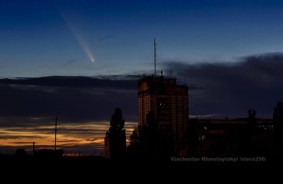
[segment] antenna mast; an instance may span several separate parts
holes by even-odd
[[[57,139],[56,141],[57,137],[56,138],[57,134],[57,113],[56,115],[55,128],[55,153],[56,151],[56,143]]]
[[[156,76],[156,40],[154,37],[154,76]]]
[[[35,142],[33,142],[33,156],[35,156]]]

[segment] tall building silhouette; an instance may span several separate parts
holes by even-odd
[[[158,125],[158,129],[168,135],[171,139],[174,148],[174,152],[178,154],[182,149],[187,137],[188,131],[188,86],[177,86],[175,78],[166,78],[163,76],[155,76],[147,76],[142,78],[138,80],[138,107],[139,127],[146,125],[146,118],[148,113],[152,110],[155,114]]]

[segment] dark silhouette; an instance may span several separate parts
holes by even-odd
[[[268,119],[260,119],[256,118],[256,111],[251,108],[248,112],[248,118],[226,119],[195,119],[189,120],[190,126],[189,125],[190,130],[187,157],[195,156],[230,157],[228,156],[237,157],[249,157],[254,158],[259,157],[268,158],[272,157],[274,145],[272,120]]]
[[[158,148],[157,141],[158,127],[157,122],[155,118],[155,115],[153,111],[150,111],[147,115],[147,119],[146,123],[143,127],[142,126],[139,134],[140,136],[140,141],[142,144],[143,153],[145,157],[152,159],[156,158],[157,154],[157,146]]]
[[[25,149],[17,149],[16,152],[16,156],[21,158],[27,156],[27,153]]]
[[[199,138],[198,133],[197,120],[195,119],[191,119],[189,120],[188,131],[188,148],[186,153],[184,153],[188,156],[190,156],[194,155],[197,151],[197,149],[199,145]]]
[[[123,120],[122,116],[122,112],[120,108],[116,108],[114,113],[111,118],[110,123],[110,127],[108,131],[106,132],[105,141],[105,155],[106,157],[114,159],[121,158],[125,157],[126,153],[126,135],[124,127],[124,124],[125,120]]]
[[[254,155],[256,151],[255,150],[254,146],[252,142],[253,137],[256,132],[255,133],[256,123],[257,125],[256,116],[256,110],[252,109],[249,109],[248,112],[248,116],[246,128],[244,130],[242,138],[240,143],[241,145],[241,147],[240,154],[247,155]]]
[[[151,113],[155,113],[155,118],[158,123],[157,133],[153,134],[157,137],[157,153],[158,157],[168,157],[168,155],[178,155],[186,149],[187,140],[188,136],[188,100],[189,96],[188,91],[188,87],[183,85],[178,85],[176,78],[170,78],[170,79],[165,76],[150,76],[144,77],[138,80],[138,101],[139,125],[142,129],[142,133],[146,134],[146,138],[150,137],[149,131],[153,128],[150,128],[150,123],[147,118]]]
[[[130,137],[130,144],[127,148],[127,155],[129,158],[136,159],[142,159],[144,156],[143,152],[145,151],[143,150],[139,134],[140,131],[137,129],[135,129]]]
[[[282,153],[282,146],[281,142],[282,138],[282,133],[283,115],[283,104],[282,102],[278,102],[277,106],[274,109],[273,119],[274,127],[274,131],[275,153],[275,157],[278,161],[279,158],[282,162],[282,157],[281,159]]]
[[[273,119],[274,125],[274,131],[276,136],[280,136],[281,131],[282,132],[283,116],[283,104],[282,102],[278,102],[277,106],[274,109]]]
[[[147,115],[147,119],[146,124],[140,127],[138,127],[138,130],[134,130],[130,138],[131,142],[128,148],[128,153],[129,157],[133,158],[146,159],[156,160],[161,159],[167,159],[171,156],[173,155],[173,151],[174,151],[173,147],[172,136],[169,132],[165,130],[161,130],[158,126],[158,123],[155,117],[154,111],[150,111]]]
[[[38,149],[40,150],[36,150],[35,153],[34,157],[38,159],[51,160],[53,160],[55,157],[55,159],[59,159],[63,157],[63,155],[64,151],[61,149],[57,149],[56,151],[52,149]]]
[[[256,114],[256,110],[251,109],[247,112],[249,113],[248,121],[248,125],[250,129],[251,132],[252,130],[256,124],[256,116],[255,118]]]

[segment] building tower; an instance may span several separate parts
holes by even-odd
[[[179,154],[183,147],[187,137],[188,137],[188,86],[177,86],[175,78],[166,78],[163,76],[159,76],[155,75],[155,71],[153,76],[147,76],[142,78],[138,80],[138,119],[140,128],[146,124],[146,118],[148,113],[152,110],[158,123],[158,128],[163,132],[167,132],[171,136],[174,148],[175,153]],[[156,49],[155,47],[156,43],[154,38],[154,56],[156,56]],[[154,57],[154,64],[156,67],[156,57]]]

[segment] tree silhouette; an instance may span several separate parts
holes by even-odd
[[[160,130],[158,126],[158,123],[155,117],[154,111],[150,111],[147,115],[147,119],[146,124],[136,130],[133,131],[133,133],[130,138],[131,142],[128,148],[128,153],[130,157],[140,158],[145,159],[153,159],[151,160],[160,159],[168,159],[171,154],[172,156],[173,150],[173,144],[171,135],[169,135],[167,131]]]
[[[157,147],[158,127],[157,120],[155,119],[155,115],[153,111],[150,111],[147,115],[146,121],[146,125],[144,126],[140,132],[140,137],[142,145],[142,150],[143,148],[144,152],[148,158],[155,159],[157,155]]]
[[[135,129],[130,137],[130,144],[127,149],[127,153],[130,158],[140,159],[144,158],[144,156],[141,142],[139,134],[140,131],[136,129]]]
[[[151,111],[147,114],[146,123],[146,124],[133,131],[132,135],[130,137],[131,142],[128,148],[128,153],[130,157],[132,157],[144,159],[155,159],[157,155],[157,144],[158,130],[158,126],[157,122],[155,118],[155,115],[153,111]]]
[[[279,135],[280,135],[281,130],[282,132],[283,116],[283,105],[282,107],[283,103],[282,102],[278,102],[277,106],[274,109],[273,119],[274,125],[274,129],[276,134]]]
[[[257,125],[256,116],[256,110],[252,109],[249,109],[248,112],[248,116],[247,123],[244,128],[243,131],[243,135],[241,140],[240,138],[240,142],[239,142],[241,146],[240,154],[244,154],[246,156],[251,156],[255,154],[256,154],[256,150],[252,141],[254,134],[255,136],[256,130],[256,123]]]
[[[256,124],[256,116],[255,118],[256,114],[256,110],[251,109],[247,112],[249,113],[248,122],[248,131],[247,129],[248,133],[249,134],[251,134],[252,133],[254,128],[255,128]]]
[[[106,133],[106,139],[110,140],[109,141],[109,156],[114,159],[124,157],[126,153],[126,135],[124,127],[125,120],[123,120],[122,116],[122,112],[120,108],[116,108],[114,113],[111,118],[110,122],[110,126],[109,130]]]
[[[273,119],[274,127],[274,132],[275,146],[275,153],[278,160],[279,158],[282,162],[281,153],[282,155],[282,147],[281,143],[282,137],[282,133],[283,115],[283,104],[282,102],[278,102],[277,106],[274,109]]]

